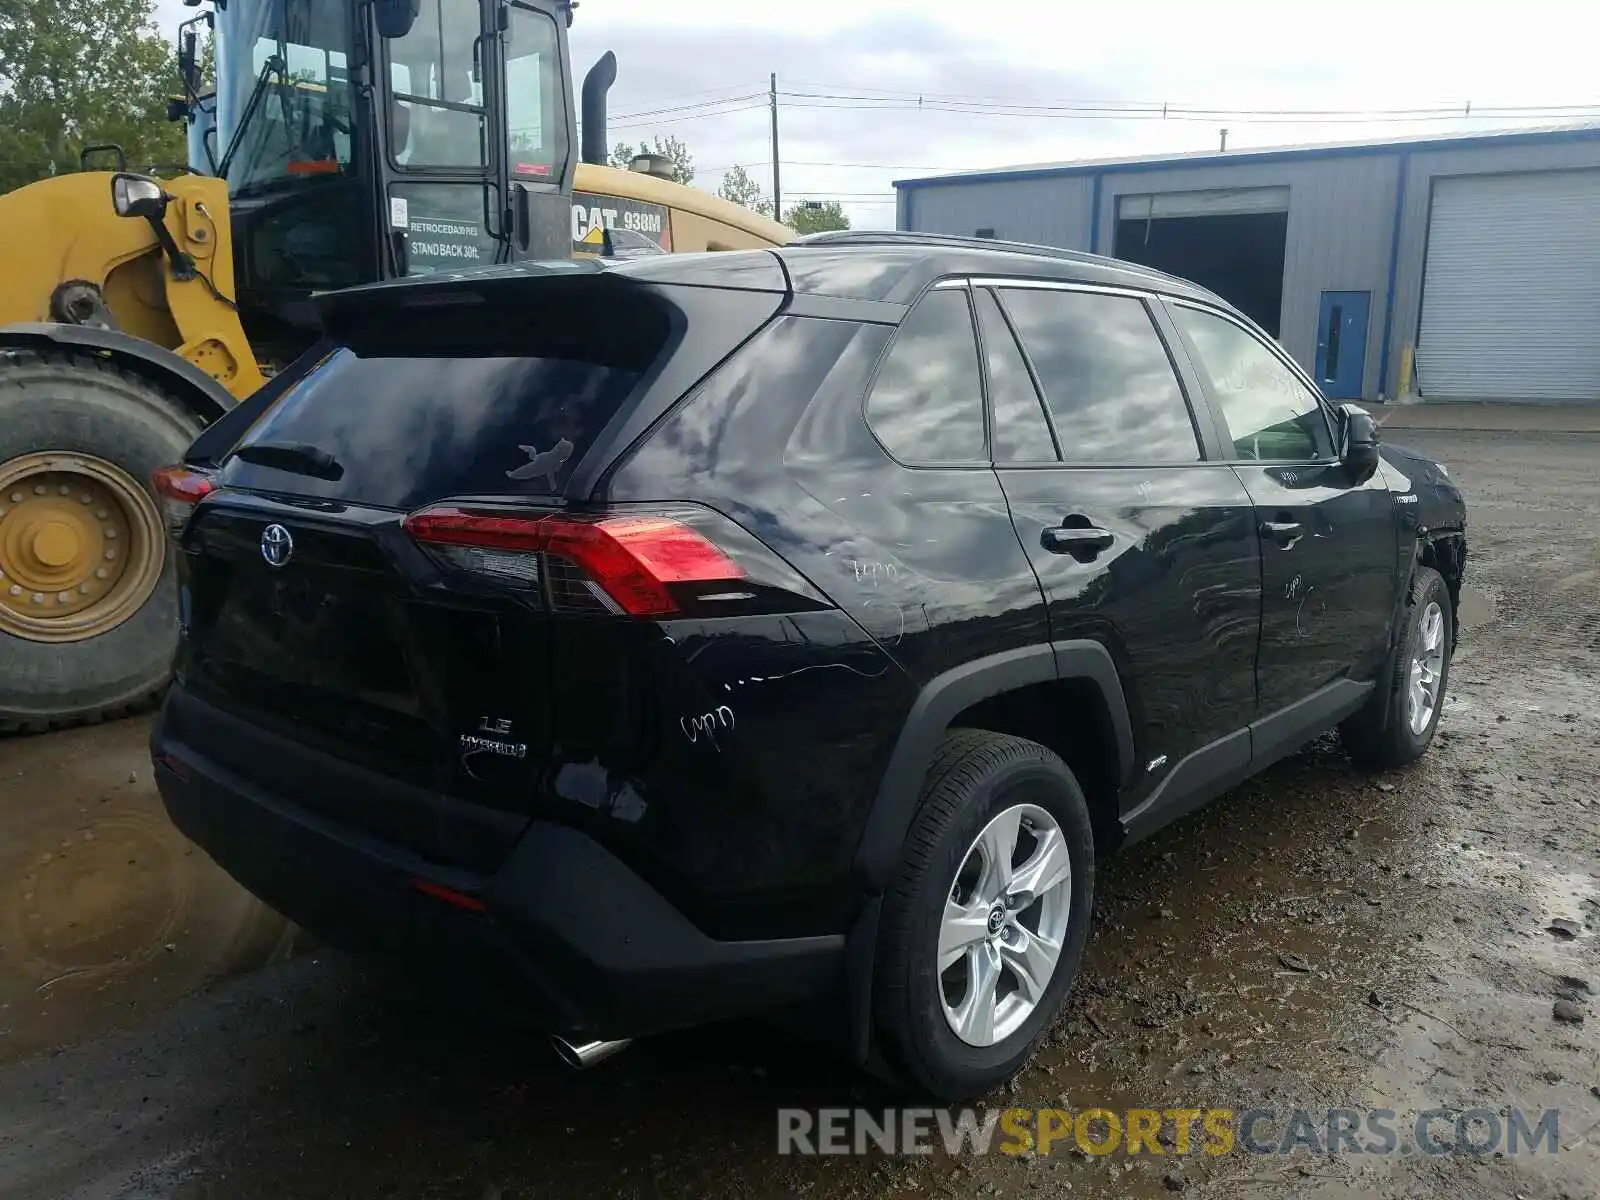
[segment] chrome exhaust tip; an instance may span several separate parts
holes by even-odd
[[[558,1057],[568,1066],[576,1070],[581,1070],[593,1067],[627,1048],[633,1039],[606,1041],[594,1041],[578,1044],[572,1043],[558,1036],[551,1036],[551,1044]]]

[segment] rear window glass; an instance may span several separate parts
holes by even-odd
[[[494,319],[454,337],[450,328],[466,314],[440,314],[423,325],[408,316],[366,336],[352,337],[277,403],[242,441],[224,468],[222,484],[408,510],[453,494],[558,495],[589,448],[638,385],[660,341],[652,347],[620,346],[583,338],[520,335]],[[309,469],[296,468],[307,449],[320,461]],[[552,313],[519,313],[532,326]],[[546,353],[515,353],[519,342]],[[651,321],[643,317],[632,327],[635,335]]]
[[[902,324],[866,404],[867,421],[887,450],[903,463],[969,463],[986,461],[983,398],[972,315],[965,290],[939,290],[921,300]]]

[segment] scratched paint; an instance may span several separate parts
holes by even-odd
[[[816,672],[831,671],[845,671],[863,679],[878,679],[889,671],[889,661],[880,659],[871,671],[864,670],[851,663],[843,661],[811,664],[797,669],[766,675],[753,675],[723,683],[724,690],[730,690],[762,684],[771,684]]]
[[[846,559],[844,563],[852,569],[856,583],[860,584],[864,583],[877,588],[881,582],[893,584],[899,581],[901,572],[897,564],[875,560]]]
[[[1296,574],[1285,587],[1285,600],[1296,604],[1296,635],[1303,638],[1311,635],[1308,626],[1308,617],[1314,618],[1325,613],[1327,604],[1319,595],[1308,615],[1307,608],[1317,591],[1316,585],[1306,583],[1302,575]]]
[[[732,731],[736,726],[735,713],[731,707],[723,705],[707,713],[680,718],[680,727],[684,735],[691,744],[698,744],[704,741],[715,749],[721,749],[716,737],[719,731]]]

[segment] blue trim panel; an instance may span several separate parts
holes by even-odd
[[[1398,266],[1409,169],[1410,152],[1400,154],[1396,190],[1396,199],[1393,220],[1383,328],[1380,355],[1380,367],[1377,391],[1391,400],[1396,399],[1387,392],[1398,270]]]
[[[1424,141],[1347,146],[1311,147],[1255,151],[1240,151],[1196,157],[1180,157],[1124,163],[1102,162],[921,177],[894,181],[893,187],[902,189],[1093,174],[1119,174],[1213,166],[1222,163],[1254,163],[1410,154],[1422,151],[1477,148],[1487,145],[1525,146],[1600,139],[1600,126],[1576,129],[1533,132],[1500,132],[1464,137],[1430,139]]]
[[[1092,187],[1091,210],[1089,222],[1088,252],[1093,253],[1098,253],[1098,232],[1100,225],[1100,210],[1102,191],[1103,173],[1096,172],[1092,179]]]

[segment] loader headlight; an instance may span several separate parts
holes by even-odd
[[[112,199],[115,212],[122,217],[141,218],[158,217],[163,214],[167,198],[159,182],[145,176],[127,173],[116,173],[112,179]]]

